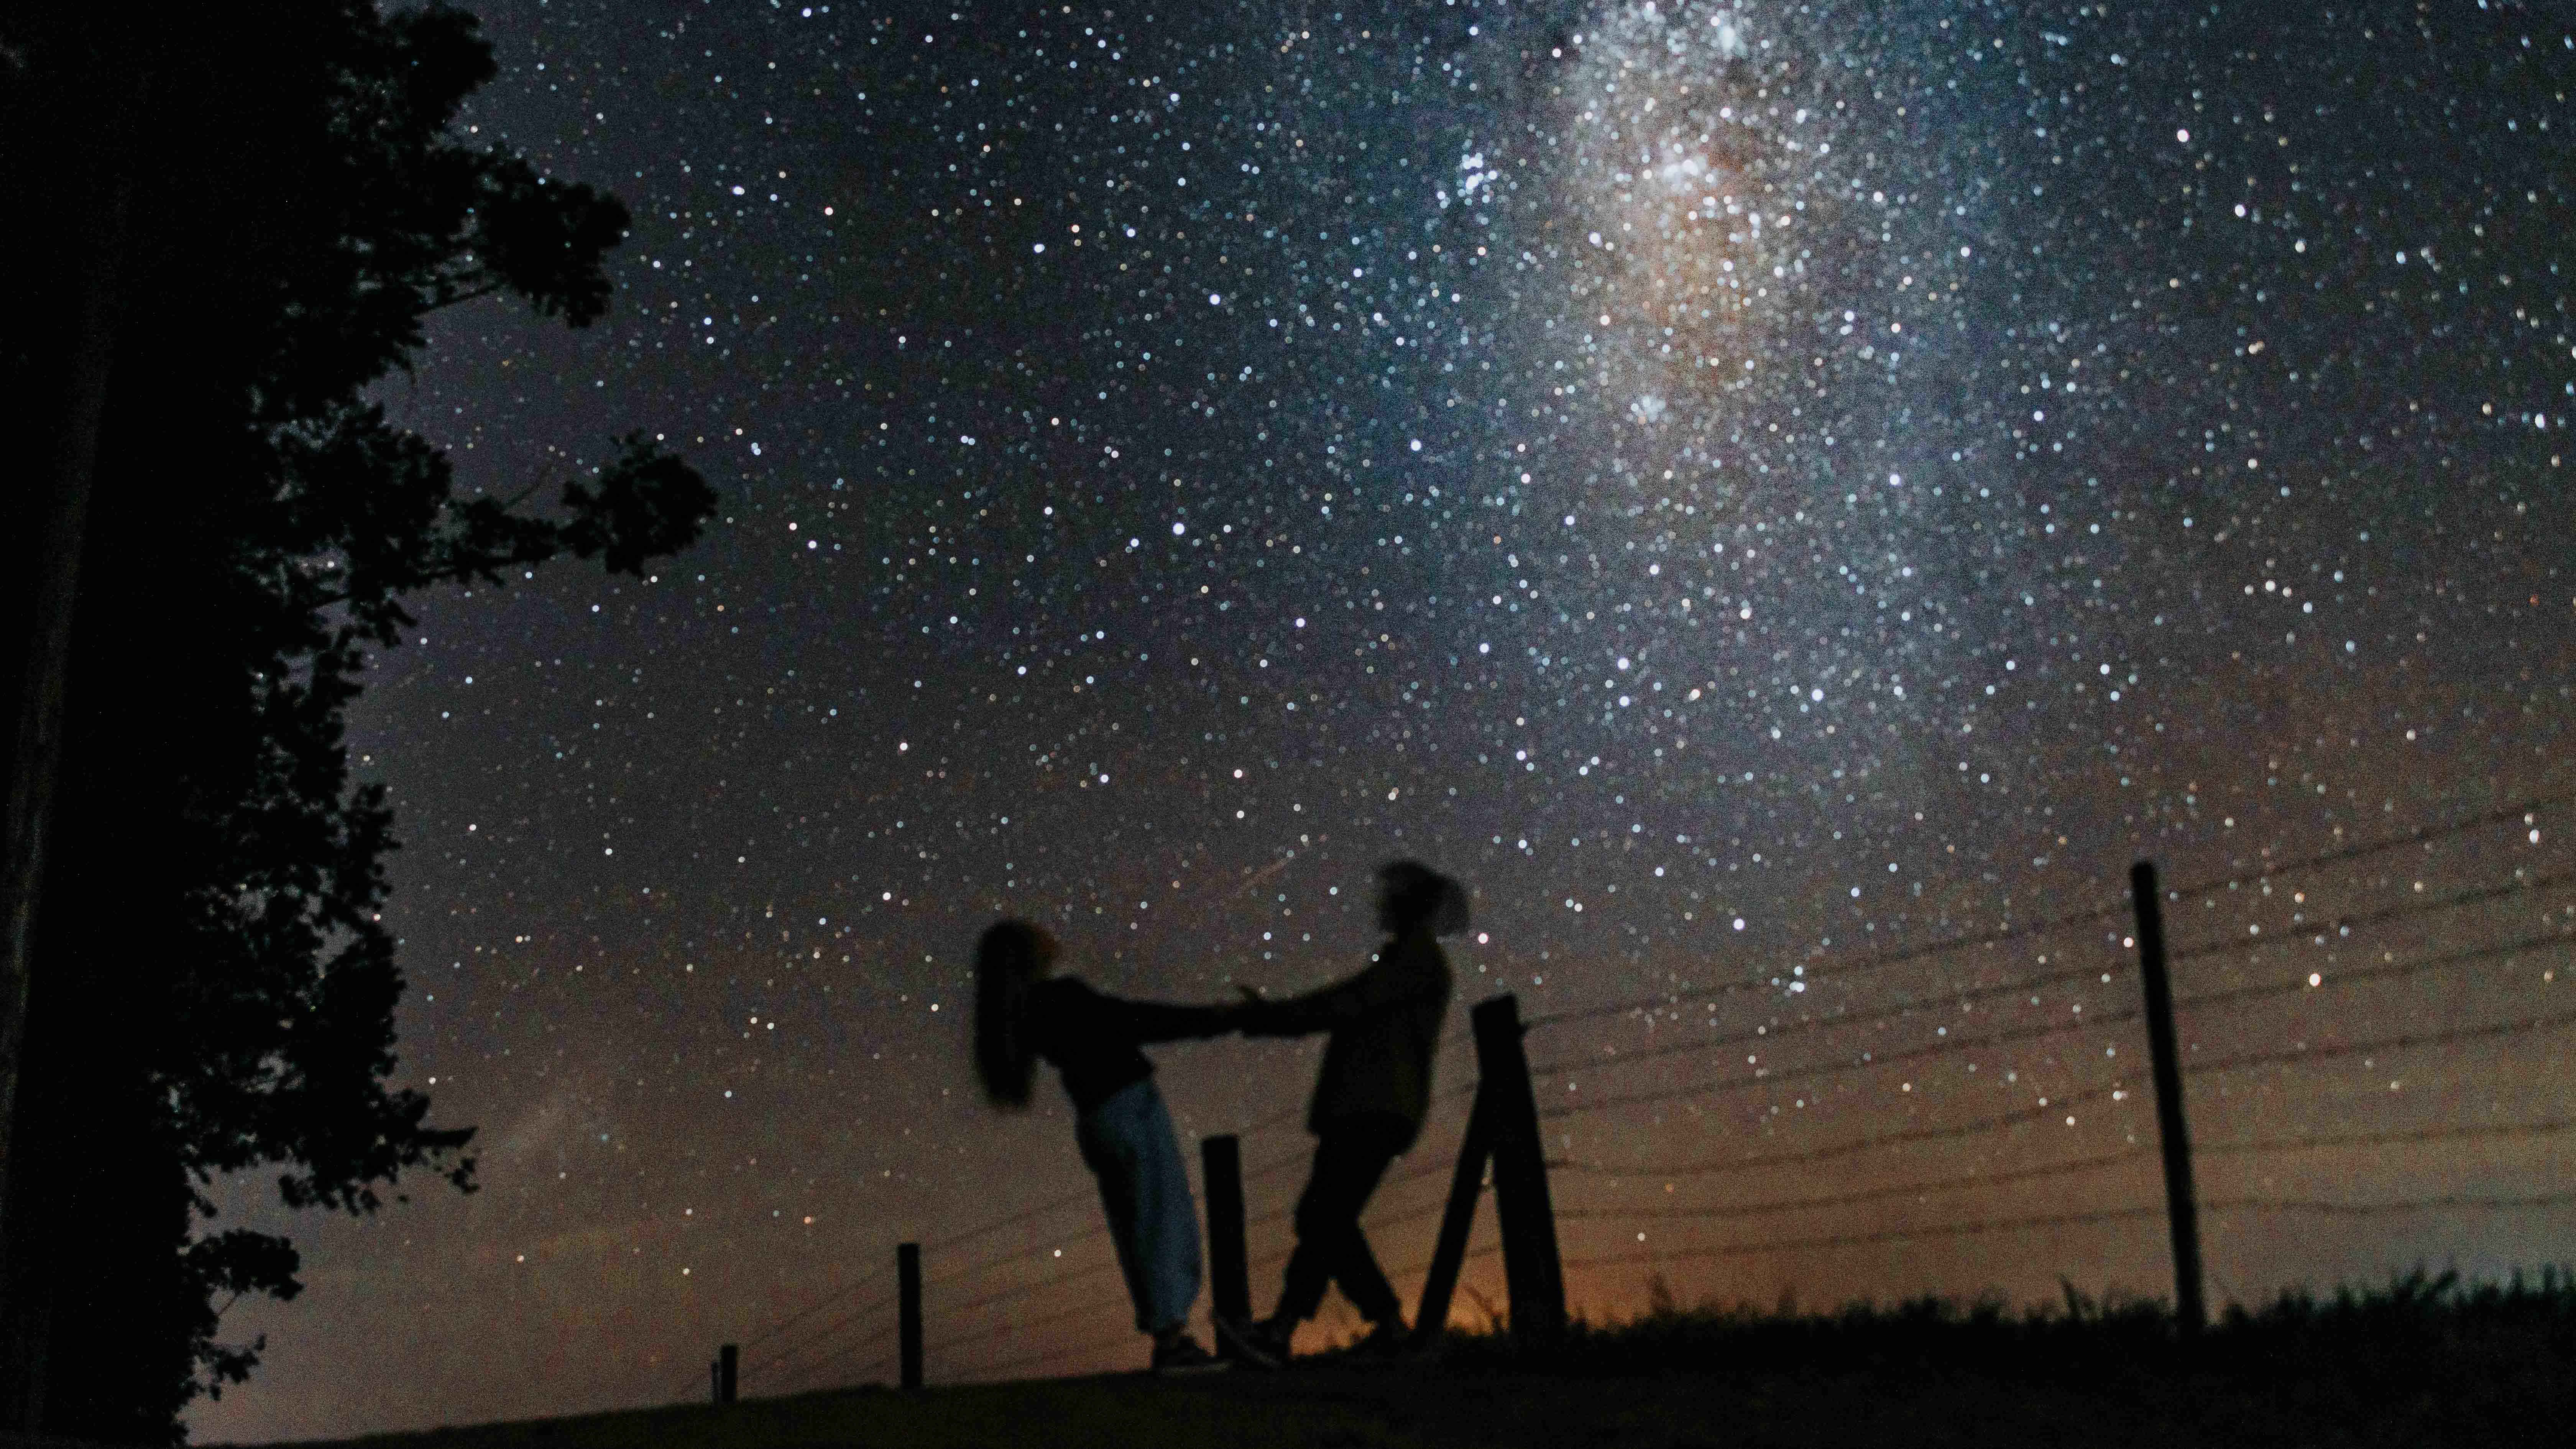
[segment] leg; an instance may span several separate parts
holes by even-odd
[[[1399,1299],[1377,1261],[1357,1219],[1396,1155],[1393,1144],[1370,1135],[1354,1142],[1350,1150],[1356,1199],[1350,1208],[1333,1277],[1347,1300],[1372,1324],[1402,1327],[1402,1312]]]
[[[1077,1124],[1077,1140],[1085,1162],[1097,1179],[1113,1246],[1142,1331],[1151,1332],[1155,1308],[1148,1279],[1147,1254],[1141,1250],[1139,1208],[1141,1165],[1135,1146],[1130,1096],[1135,1090],[1132,1086],[1083,1114]]]
[[[1337,1281],[1361,1314],[1379,1323],[1400,1317],[1400,1308],[1359,1227],[1358,1216],[1395,1155],[1391,1145],[1374,1133],[1336,1133],[1319,1140],[1312,1173],[1294,1214],[1298,1241],[1287,1268],[1275,1321],[1289,1326],[1311,1317],[1320,1305],[1328,1283]]]
[[[1293,1218],[1297,1240],[1283,1273],[1282,1291],[1271,1321],[1286,1328],[1315,1316],[1332,1278],[1333,1259],[1316,1230],[1310,1230],[1309,1221],[1318,1214],[1310,1210],[1321,1190],[1339,1196],[1332,1185],[1335,1160],[1329,1139],[1319,1140],[1307,1184],[1302,1191]]]
[[[1202,1260],[1197,1208],[1174,1127],[1160,1093],[1149,1082],[1140,1084],[1148,1097],[1138,1114],[1137,1148],[1138,1172],[1135,1202],[1135,1234],[1143,1283],[1140,1299],[1140,1328],[1160,1336],[1176,1333],[1185,1326],[1201,1287]]]
[[[1405,1326],[1399,1297],[1380,1267],[1363,1232],[1354,1220],[1346,1239],[1341,1260],[1334,1275],[1343,1294],[1370,1324],[1401,1329]]]

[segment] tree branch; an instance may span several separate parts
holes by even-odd
[[[494,279],[476,287],[443,297],[424,306],[417,315],[426,316],[453,306],[496,294],[506,289],[504,284]]]

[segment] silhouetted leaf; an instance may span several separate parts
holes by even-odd
[[[690,465],[637,432],[622,438],[623,455],[602,469],[596,492],[576,482],[565,485],[563,504],[575,517],[564,531],[565,544],[579,557],[600,557],[608,571],[641,575],[647,559],[676,551],[695,539],[702,522],[714,512],[717,496]]]

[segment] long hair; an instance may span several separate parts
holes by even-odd
[[[1007,1109],[1025,1107],[1030,1098],[1036,1058],[1027,1027],[1028,1002],[1032,986],[1045,972],[1055,955],[1055,941],[1042,929],[1022,919],[1005,919],[988,928],[978,941],[975,957],[974,1062],[979,1082],[992,1105]]]
[[[1461,883],[1413,859],[1399,859],[1380,868],[1382,923],[1397,935],[1421,927],[1438,936],[1454,935],[1466,929],[1469,919],[1468,899]]]

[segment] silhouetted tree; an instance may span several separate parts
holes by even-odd
[[[11,483],[0,491],[0,672],[18,727],[7,735],[12,879],[43,844],[30,928],[0,974],[0,1112],[16,1099],[0,1149],[0,1424],[119,1442],[175,1442],[186,1402],[246,1376],[261,1346],[218,1343],[220,1307],[236,1294],[297,1292],[295,1249],[277,1236],[214,1228],[206,1188],[221,1174],[274,1166],[285,1203],[368,1213],[406,1170],[428,1168],[471,1190],[470,1129],[431,1127],[421,1094],[388,1089],[400,971],[380,916],[392,822],[380,787],[352,782],[341,727],[370,652],[398,642],[407,594],[448,579],[502,583],[508,571],[568,552],[628,572],[693,540],[714,496],[686,464],[634,436],[564,487],[553,518],[455,492],[442,451],[391,423],[365,390],[414,355],[431,311],[498,292],[579,327],[602,315],[611,294],[600,260],[626,229],[618,202],[458,135],[453,116],[494,65],[470,15],[445,8],[383,14],[370,0],[271,0],[249,7],[28,6],[0,17],[0,164],[24,261],[1,345]],[[24,992],[23,1050],[11,1017]]]

